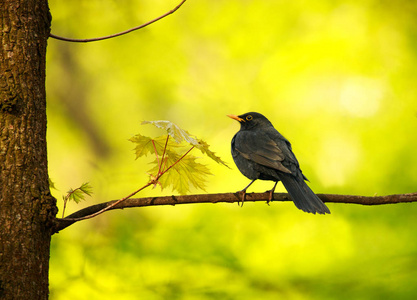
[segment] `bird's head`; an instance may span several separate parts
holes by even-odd
[[[271,122],[264,116],[262,114],[254,112],[250,112],[240,115],[226,115],[229,117],[239,122],[241,126],[241,130],[248,130],[254,128],[258,128],[263,127],[272,126]]]

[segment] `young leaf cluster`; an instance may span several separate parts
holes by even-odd
[[[187,193],[192,187],[205,190],[205,186],[206,176],[211,174],[207,166],[198,162],[198,157],[188,153],[193,149],[196,148],[216,162],[227,166],[225,162],[213,152],[209,149],[209,145],[205,141],[198,139],[172,122],[166,121],[145,121],[141,124],[151,124],[166,131],[166,135],[154,138],[147,137],[140,134],[134,136],[129,140],[136,145],[135,149],[136,159],[149,154],[155,155],[154,161],[152,162],[153,166],[148,172],[151,176],[154,185],[158,184],[163,188],[170,186],[176,191],[181,194]]]
[[[62,217],[64,217],[67,202],[72,201],[73,201],[77,204],[83,200],[85,200],[85,196],[91,196],[93,192],[92,193],[92,188],[90,184],[88,182],[84,183],[79,187],[74,189],[71,188],[63,198],[64,204]]]

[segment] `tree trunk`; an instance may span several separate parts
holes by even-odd
[[[0,62],[0,219],[0,299],[48,299],[48,271],[52,221],[56,213],[55,199],[50,195],[47,170],[46,127],[45,65],[47,39],[49,34],[51,20],[47,0],[0,0],[1,53]]]

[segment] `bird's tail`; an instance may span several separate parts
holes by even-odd
[[[303,179],[298,179],[290,174],[280,174],[280,178],[284,186],[288,192],[296,207],[301,210],[305,212],[323,214],[330,213],[330,211],[326,205],[322,201],[308,186]]]

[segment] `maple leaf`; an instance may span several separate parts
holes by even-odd
[[[157,151],[158,155],[162,155],[163,151],[164,151],[167,140],[167,135],[160,136],[155,138],[151,138],[140,134],[137,134],[128,140],[136,144],[135,150],[136,158],[137,159],[142,156],[145,156],[149,154],[155,154],[155,150]],[[166,149],[171,149],[180,146],[171,140],[168,140],[168,143]]]
[[[180,194],[185,194],[190,191],[192,186],[195,188],[201,189],[205,191],[205,183],[207,175],[212,175],[207,166],[196,161],[198,158],[190,154],[184,157],[180,160],[174,158],[176,157],[171,157],[167,159],[167,165],[172,165],[172,168],[162,176],[159,179],[161,185],[161,189],[171,186],[172,189],[177,191]],[[157,173],[158,166],[157,165],[149,172]],[[156,159],[153,163],[157,164]]]
[[[216,162],[221,164],[229,168],[231,168],[218,156],[216,156],[214,152],[213,152],[209,149],[209,145],[204,141],[200,139],[198,139],[198,143],[194,146],[197,148],[204,154],[205,154],[209,157]]]
[[[85,195],[91,196],[92,194],[92,189],[91,185],[87,182],[85,183],[84,183],[79,187],[75,189],[70,189],[67,193],[67,195],[63,196],[64,206],[63,205],[62,219],[64,216],[67,202],[71,201],[71,200],[78,204],[81,200],[85,200]]]
[[[185,141],[193,145],[198,143],[196,139],[193,137],[186,131],[182,129],[177,125],[169,121],[164,120],[161,120],[157,121],[144,121],[141,123],[142,125],[147,124],[151,124],[159,128],[166,130],[169,135],[174,138],[174,140],[178,143]]]
[[[70,189],[67,193],[67,194],[64,198],[68,201],[73,201],[76,203],[78,203],[82,201],[80,200],[85,200],[85,197],[86,195],[91,196],[92,194],[92,189],[91,185],[87,182],[85,183],[84,183],[79,187],[75,189]]]
[[[151,124],[159,128],[166,130],[170,136],[172,136],[177,143],[180,143],[184,141],[197,148],[204,154],[216,162],[228,167],[227,165],[220,157],[216,156],[214,152],[209,149],[209,144],[201,139],[198,139],[187,131],[182,129],[177,125],[169,121],[163,120],[158,121],[144,121],[140,124]]]
[[[148,172],[151,176],[151,180],[159,183],[162,189],[170,186],[179,193],[182,194],[189,192],[192,187],[205,190],[206,175],[212,175],[206,165],[197,162],[197,157],[190,155],[189,152],[194,148],[199,149],[202,153],[220,164],[227,165],[224,161],[209,149],[209,145],[204,141],[195,137],[188,132],[172,122],[163,120],[157,121],[143,121],[142,124],[150,124],[166,131],[168,134],[155,138],[146,137],[140,134],[135,135],[129,140],[135,144],[136,159],[149,154],[153,154],[157,157],[150,163],[154,165]]]

